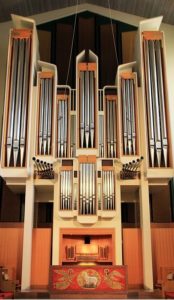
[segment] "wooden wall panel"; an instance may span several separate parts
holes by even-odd
[[[67,83],[71,85],[72,87],[72,72],[75,68],[75,61],[73,56],[71,59],[70,68],[68,71],[69,66],[69,62],[71,51],[73,32],[73,26],[70,24],[66,24],[58,23],[56,29],[56,63],[58,71],[58,76],[59,84],[63,84],[64,85]],[[67,80],[67,74],[68,76],[68,82],[66,82]]]
[[[142,260],[141,231],[139,228],[126,228],[124,229],[123,230],[123,253],[124,265],[128,265],[128,286],[131,287],[140,287],[143,283],[143,267]]]
[[[89,49],[95,52],[95,21],[94,17],[92,18],[87,18],[79,17],[78,22],[78,49],[79,53],[84,50]]]
[[[152,246],[153,252],[152,250],[153,263],[153,267],[154,283],[157,283],[161,278],[161,268],[164,267],[174,267],[174,228],[153,228],[151,229],[152,235]]]
[[[33,229],[33,237],[32,252],[32,256],[31,277],[31,286],[37,286],[48,287],[49,279],[49,272],[51,252],[51,229],[49,228],[37,228]]]
[[[105,24],[100,26],[100,49],[99,72],[100,84],[100,88],[103,88],[104,85],[113,85],[115,84],[115,80],[117,64],[117,60],[115,51],[111,25],[109,24]],[[116,35],[116,26],[117,25],[113,24],[113,31],[115,37]],[[115,42],[116,44],[116,40],[115,38]]]
[[[129,63],[134,61],[135,59],[135,41],[136,36],[137,32],[138,31],[130,31],[128,32],[123,32],[122,35],[122,63]]]
[[[38,30],[37,33],[38,33],[39,45],[40,60],[47,62],[51,62],[51,32],[43,30]]]
[[[20,220],[20,194],[14,193],[13,193],[5,183],[5,181],[3,181],[2,189],[2,193],[0,214],[0,218],[1,222],[19,222]],[[13,227],[13,226],[14,225],[10,226]]]
[[[0,228],[0,266],[9,267],[7,268],[12,268],[14,272],[13,277],[15,279],[21,280],[22,262],[22,254],[23,244],[22,246],[23,240],[23,228]]]

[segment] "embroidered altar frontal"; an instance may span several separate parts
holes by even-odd
[[[116,292],[121,293],[127,290],[127,270],[126,266],[51,266],[50,271],[50,292],[66,293],[81,292],[87,293],[94,292]]]

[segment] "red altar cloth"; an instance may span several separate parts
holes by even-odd
[[[13,295],[14,297],[13,292],[0,292],[0,300],[7,299],[13,299]]]
[[[53,292],[67,293],[72,292],[83,292],[87,293],[92,292],[123,292],[127,290],[127,270],[126,266],[76,266],[70,265],[72,266],[52,266],[50,269],[50,291]]]

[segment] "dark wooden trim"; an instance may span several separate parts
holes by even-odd
[[[172,223],[173,222],[169,223],[151,223],[151,228],[174,228],[174,222]]]
[[[24,227],[24,223],[22,222],[0,222],[0,228],[23,228]]]

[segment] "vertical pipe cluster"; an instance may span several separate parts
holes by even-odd
[[[25,163],[24,160],[26,149],[26,129],[27,119],[28,99],[29,93],[30,71],[31,42],[31,37],[32,33],[31,30],[19,30],[13,30],[12,34],[11,45],[11,54],[9,86],[9,93],[8,91],[9,99],[8,115],[7,134],[7,140],[6,153],[7,167],[12,166],[16,167],[17,165],[22,167]]]
[[[98,133],[99,139],[99,157],[104,157],[104,115],[99,115],[99,126],[98,124],[99,131],[99,135]]]
[[[114,210],[115,208],[115,200],[114,183],[114,172],[112,170],[108,170],[108,171],[103,170],[102,173],[102,178],[103,196],[103,210]]]
[[[67,148],[68,150],[68,96],[66,95],[59,95],[58,108],[58,117],[57,115],[58,123],[57,137],[58,145],[58,157],[67,157],[68,153]]]
[[[43,77],[40,78],[40,89],[39,110],[39,141],[38,154],[41,155],[49,155],[51,154],[51,150],[52,130],[52,122],[53,102],[53,77],[50,75]]]
[[[95,164],[93,163],[81,163],[80,166],[80,174],[79,178],[80,182],[80,189],[79,194],[80,192],[79,212],[82,215],[88,215],[95,214],[96,212],[96,183],[95,168]]]
[[[126,78],[122,77],[121,80],[121,90],[122,110],[122,118],[123,138],[123,154],[126,155],[136,155],[136,136],[135,115],[135,88],[134,79],[130,78]]]
[[[163,67],[164,65],[163,56],[162,37],[159,32],[158,36],[152,34],[146,36],[146,33],[144,33],[143,47],[144,53],[144,61],[145,81],[146,101],[148,122],[147,126],[148,126],[149,151],[150,159],[150,166],[152,167],[156,166],[159,167],[163,166],[168,167],[168,148],[167,125],[166,121],[165,100],[164,70]]]
[[[60,210],[72,210],[72,195],[73,177],[73,171],[71,170],[63,170],[65,171],[61,171],[60,176]]]
[[[94,140],[95,138],[95,122],[94,118],[95,112],[95,84],[94,71],[84,70],[86,71],[80,71],[80,81],[79,90],[80,122],[80,147],[83,148],[94,148],[95,144]]]
[[[98,131],[99,147],[99,157],[104,157],[104,121],[103,104],[103,90],[99,89],[98,92],[98,100],[99,98],[98,105],[98,111],[100,112],[98,118]]]
[[[74,115],[72,115],[70,121],[70,157],[75,157],[76,143],[76,116]]]
[[[116,157],[116,102],[114,96],[111,95],[106,97],[106,140],[107,144],[106,146],[107,156],[108,158],[112,158]]]

